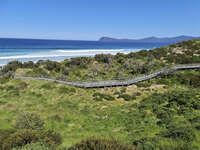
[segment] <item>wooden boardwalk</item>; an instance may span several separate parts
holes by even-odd
[[[18,76],[14,76],[12,77],[16,79],[27,80],[42,80],[51,82],[55,82],[72,86],[76,87],[85,88],[99,88],[110,87],[123,86],[127,86],[140,82],[152,79],[153,78],[157,77],[163,74],[167,74],[171,71],[181,70],[186,69],[196,69],[200,68],[200,64],[183,64],[181,65],[176,65],[168,67],[165,67],[160,70],[156,71],[155,72],[151,74],[145,75],[138,77],[122,81],[118,80],[103,81],[89,82],[84,81],[86,82],[66,81],[53,79],[45,78],[30,77]]]

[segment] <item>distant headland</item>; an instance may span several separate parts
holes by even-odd
[[[139,39],[130,39],[124,38],[124,39],[108,37],[104,36],[99,39],[100,40],[88,41],[91,42],[107,42],[124,43],[167,43],[171,44],[184,41],[196,39],[200,39],[200,35],[199,37],[189,36],[181,35],[183,36],[171,37],[155,37],[155,36]],[[73,40],[55,39],[40,39],[22,38],[0,38],[0,45],[3,44],[24,43],[29,44],[37,43],[38,44],[43,43],[41,44],[48,43],[61,43],[61,44],[66,42],[70,42],[77,41],[83,42],[88,40]]]
[[[183,41],[196,39],[200,39],[200,37],[196,37],[181,35],[183,36],[171,37],[166,37],[162,38],[154,37],[154,36],[141,39],[120,39],[108,37],[102,37],[98,40],[100,41],[105,42],[122,42],[137,43],[174,43]]]

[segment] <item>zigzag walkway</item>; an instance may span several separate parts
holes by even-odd
[[[167,74],[171,71],[181,70],[186,69],[196,69],[200,68],[200,64],[182,64],[180,65],[176,65],[168,67],[165,67],[160,70],[154,72],[154,73],[148,75],[140,76],[142,77],[137,77],[135,78],[122,81],[118,80],[105,81],[87,82],[66,81],[53,79],[45,78],[30,77],[18,76],[17,76],[12,77],[16,79],[27,80],[42,80],[51,82],[55,82],[72,86],[76,87],[85,88],[97,88],[110,87],[123,86],[127,86],[140,82],[152,79],[153,78],[157,77],[163,74]]]

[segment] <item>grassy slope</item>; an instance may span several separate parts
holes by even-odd
[[[92,96],[95,91],[103,93],[112,93],[120,88],[115,88],[109,89],[109,92],[105,89],[92,89],[88,90],[84,89],[73,88],[77,92],[68,92],[71,87],[66,86],[54,83],[50,83],[38,81],[27,81],[28,87],[23,90],[18,90],[16,86],[20,81],[16,80],[12,80],[2,86],[4,90],[1,90],[0,103],[1,101],[0,110],[0,117],[1,121],[0,128],[6,128],[11,127],[14,117],[22,111],[34,112],[42,116],[43,119],[46,120],[47,128],[53,129],[60,132],[65,139],[64,145],[69,145],[82,139],[86,137],[106,135],[116,137],[123,140],[128,138],[128,132],[120,132],[118,131],[123,130],[126,118],[127,118],[127,113],[133,109],[129,105],[134,103],[133,101],[129,102],[125,102],[124,100],[106,101],[98,102],[94,101]],[[8,89],[12,86],[15,89]],[[58,89],[62,86],[62,90]]]
[[[85,138],[93,136],[102,137],[113,137],[130,144],[134,141],[144,138],[154,137],[166,130],[166,126],[161,126],[156,123],[160,120],[158,119],[150,107],[144,107],[141,111],[139,108],[144,105],[144,99],[149,97],[154,93],[163,93],[171,91],[186,91],[184,90],[193,91],[199,93],[200,91],[199,87],[194,88],[186,83],[180,83],[177,75],[176,75],[162,79],[155,79],[127,87],[120,87],[100,89],[81,89],[55,83],[50,83],[43,81],[29,81],[11,80],[0,83],[0,129],[12,128],[12,125],[16,116],[23,112],[31,112],[39,114],[46,123],[46,128],[53,129],[61,134],[64,140],[63,146],[69,146]],[[185,114],[175,114],[174,117],[178,123],[186,120],[188,123],[188,118],[200,115],[200,110],[196,109],[190,111],[191,115]],[[107,94],[114,97],[116,100],[105,100],[97,101],[92,94],[97,93]],[[164,138],[159,141],[160,145],[180,145],[181,141],[168,138]],[[132,98],[129,102],[117,97],[116,93],[121,91],[122,94],[127,94],[131,96],[136,96],[136,99]],[[200,147],[199,143],[200,135],[199,130],[195,130],[195,132],[197,139],[191,143]],[[177,74],[187,74],[190,73],[194,75],[200,75],[199,71],[193,71],[183,71]],[[150,100],[150,105],[155,105]],[[195,99],[199,102],[198,98]]]
[[[158,93],[162,93],[166,91],[183,90],[190,89],[190,87],[181,85],[173,84],[166,85],[162,84],[158,84],[155,82],[160,82],[159,79],[153,79],[150,87],[138,87],[134,85],[127,87],[103,89],[80,89],[54,83],[49,83],[42,81],[26,81],[28,87],[24,89],[19,88],[19,83],[24,82],[19,80],[11,80],[8,82],[1,85],[0,108],[0,128],[11,128],[15,117],[23,111],[26,112],[33,112],[39,114],[46,122],[46,127],[49,129],[53,129],[62,134],[64,141],[63,146],[69,146],[87,137],[95,136],[100,137],[104,136],[113,137],[128,143],[131,143],[133,139],[140,139],[143,137],[154,137],[156,133],[162,132],[162,128],[155,123],[159,120],[146,110],[142,113],[132,104],[139,103],[141,100],[154,92]],[[115,97],[116,100],[112,101],[102,100],[104,101],[95,101],[92,95],[96,92],[104,93],[114,95],[115,92],[126,89],[126,93],[130,95],[136,95],[136,93],[141,93],[141,96],[137,96],[136,100],[126,101]],[[197,133],[199,138],[200,136],[199,131]],[[144,113],[147,117],[143,118]],[[166,81],[171,81],[170,79],[166,79]],[[200,114],[199,110],[197,114]],[[137,119],[138,123],[135,123]]]

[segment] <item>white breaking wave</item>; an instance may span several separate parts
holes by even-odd
[[[85,50],[87,49],[83,50],[56,50],[57,52],[68,53],[88,53],[93,52],[94,53],[99,52],[103,53],[104,52],[122,52],[126,50],[122,49],[117,50],[113,49],[91,49]]]
[[[23,55],[7,56],[0,57],[0,60],[14,60],[18,59],[39,58],[45,58],[62,57],[70,57],[87,56],[93,56],[97,54],[112,54],[114,55],[118,53],[130,53],[132,51],[137,51],[137,49],[133,50],[127,50],[129,51],[122,49],[115,50],[113,49],[95,49],[91,49],[87,50],[58,50],[45,52],[37,53],[27,54]]]

